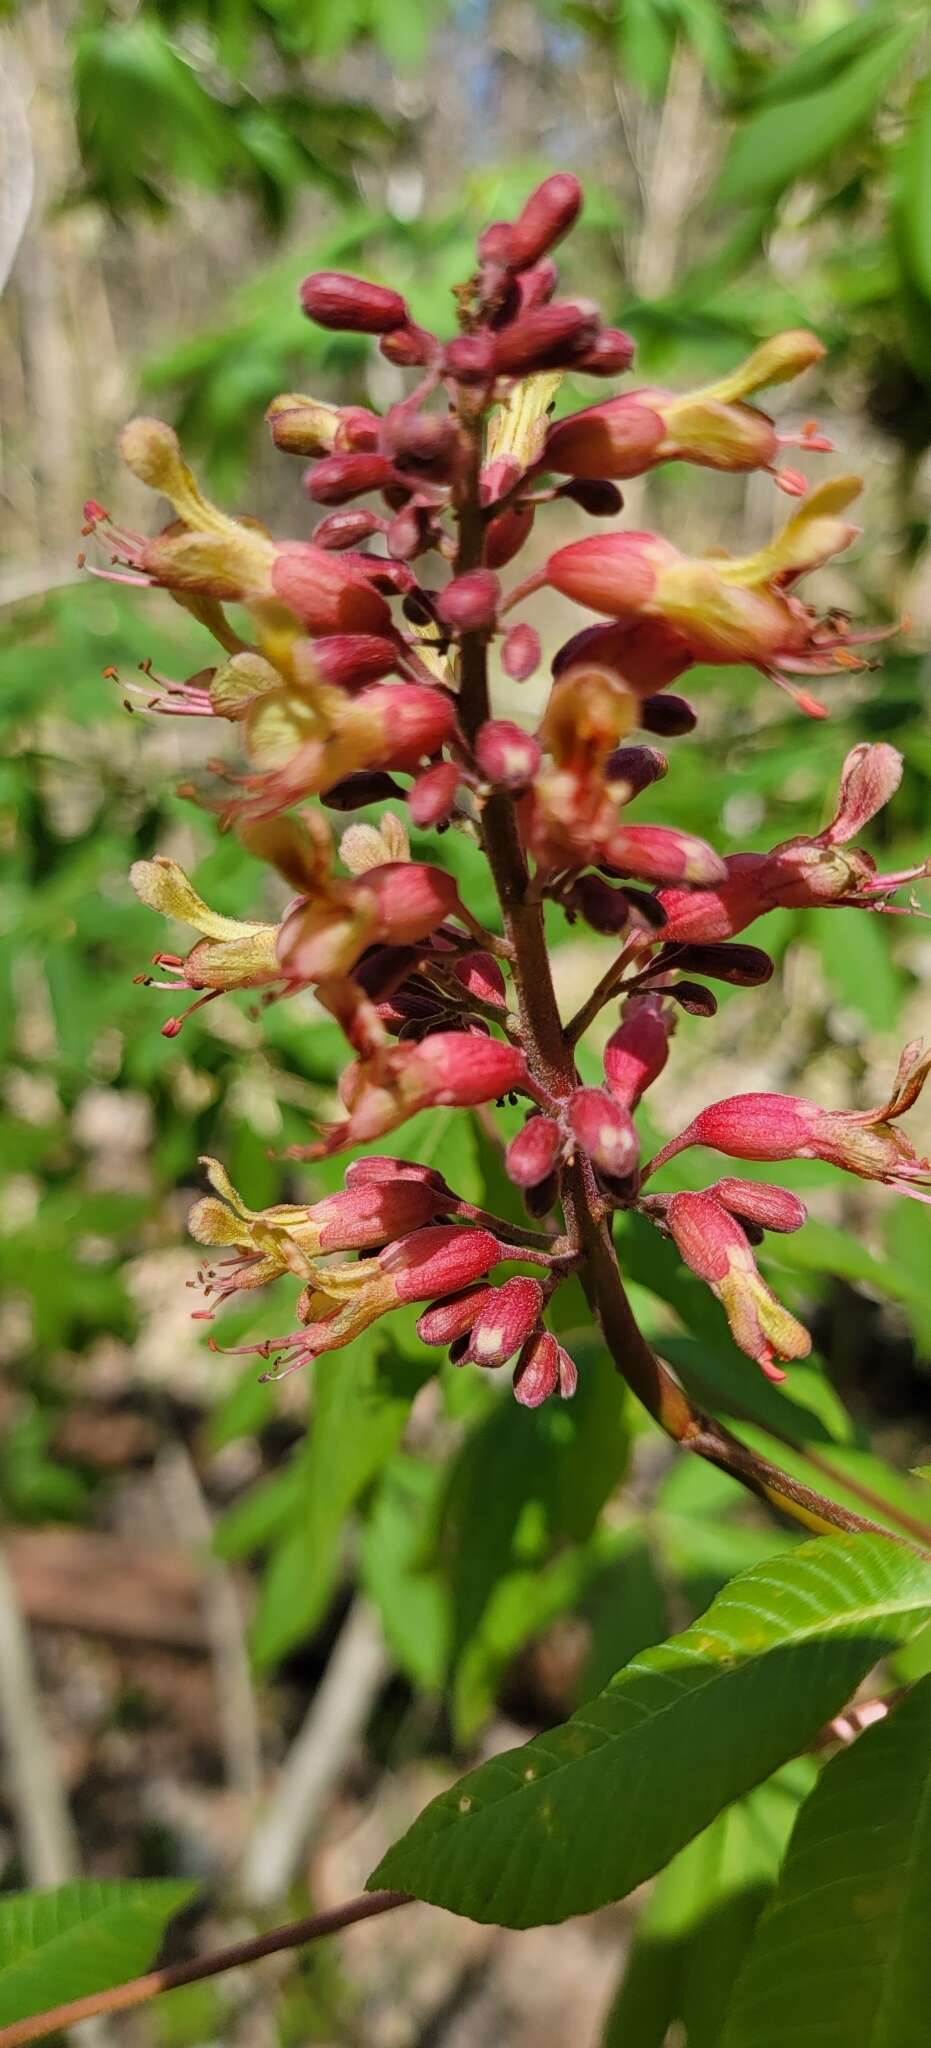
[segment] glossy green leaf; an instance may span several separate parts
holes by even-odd
[[[0,1899],[0,2025],[10,2024],[51,2007],[108,1988],[141,1973],[156,1954],[168,1922],[192,1899],[198,1886],[180,1881],[132,1881],[128,1882],[78,1882],[53,1889],[10,1894]]]
[[[374,1872],[370,1885],[396,1887],[473,1918],[517,1927],[555,1922],[624,1896],[661,1867],[720,1811],[802,1749],[883,1654],[922,1626],[931,1611],[931,1559],[879,1537],[852,1535],[818,1540],[735,1578],[693,1628],[638,1657],[564,1725],[479,1767],[433,1802]]]
[[[830,82],[794,101],[764,106],[737,129],[720,176],[718,199],[749,206],[762,198],[775,199],[792,181],[815,171],[867,121],[898,76],[921,25],[917,19],[889,23],[881,41],[877,41]]]
[[[809,1792],[817,1773],[813,1761],[799,1758],[722,1813],[661,1873],[638,1921],[635,1937],[605,2028],[602,2048],[660,2048],[675,2021],[684,2029],[689,2048],[716,2048],[730,1988],[774,1882],[801,1801]]]
[[[902,255],[912,280],[926,300],[931,300],[931,87],[926,83],[911,110],[912,118],[900,168],[899,215]]]
[[[764,1915],[736,1985],[721,2048],[790,2048],[803,2041],[830,2048],[923,2048],[928,2038],[928,1904],[931,1893],[931,1678],[925,1678],[890,1716],[872,1727],[832,1759],[800,1814],[776,1894]]]

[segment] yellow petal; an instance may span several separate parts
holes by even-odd
[[[138,897],[149,907],[175,919],[202,933],[206,937],[220,940],[246,938],[272,928],[259,924],[230,919],[212,911],[198,894],[179,865],[166,857],[156,856],[153,860],[135,862],[130,871],[130,881]]]

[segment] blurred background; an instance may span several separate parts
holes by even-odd
[[[76,568],[83,498],[96,496],[128,524],[153,525],[153,505],[114,462],[116,430],[138,408],[172,419],[211,490],[287,535],[312,530],[298,466],[270,450],[262,414],[279,390],[390,404],[405,383],[363,340],[314,332],[300,316],[295,287],[310,268],[356,268],[405,292],[419,321],[445,329],[480,225],[511,213],[541,173],[569,167],[587,183],[587,213],[564,255],[563,285],[595,295],[638,342],[634,382],[703,384],[780,327],[813,326],[829,347],[824,366],[775,400],[788,430],[816,415],[838,449],[810,473],[855,469],[865,477],[864,539],[818,582],[817,597],[871,623],[905,622],[876,672],[829,683],[831,720],[811,722],[751,672],[695,674],[698,738],[671,742],[671,771],[650,812],[732,849],[769,846],[825,822],[846,748],[862,737],[892,738],[908,756],[907,780],[870,841],[884,868],[922,859],[931,842],[931,747],[924,708],[931,595],[931,113],[928,9],[887,0],[106,0],[5,2],[0,90],[0,718],[2,729],[0,1505],[7,1531],[0,1580],[0,1880],[4,1887],[138,1876],[195,1883],[175,1954],[357,1891],[390,1839],[461,1766],[562,1718],[639,1648],[685,1622],[733,1571],[792,1539],[720,1475],[683,1465],[625,1401],[571,1292],[563,1323],[583,1370],[578,1399],[560,1415],[519,1413],[489,1375],[440,1373],[401,1319],[281,1386],[259,1386],[254,1362],[210,1355],[189,1316],[194,1257],[184,1231],[203,1152],[219,1154],[253,1207],[335,1185],[337,1169],[288,1177],[273,1156],[328,1110],[341,1047],[308,998],[255,1015],[237,998],[208,1008],[171,1045],[159,1035],[171,998],[132,986],[163,934],[128,890],[130,860],[157,850],[182,861],[213,905],[246,916],[278,908],[264,872],[174,791],[215,746],[190,723],[127,715],[122,701],[141,661],[183,677],[211,655],[169,598],[92,580]],[[97,2028],[93,2048],[296,2048],[308,2041],[372,2048],[714,2047],[727,1948],[758,1908],[807,1765],[766,1787],[740,1855],[688,1850],[649,1898],[550,1933],[502,1934],[416,1908],[255,1974],[174,1994],[144,2016]],[[635,1223],[621,1243],[639,1314],[693,1390],[791,1468],[880,1518],[928,1516],[907,1471],[931,1445],[931,1324],[927,1210],[802,1165],[784,1177],[805,1192],[814,1220],[770,1255],[773,1280],[816,1332],[817,1355],[777,1391],[732,1348],[715,1302]],[[724,991],[716,1022],[687,1019],[649,1115],[664,1134],[733,1085],[790,1089],[839,1107],[881,1102],[901,1044],[927,1028],[931,935],[922,919],[774,912],[756,929],[779,969],[764,992]],[[626,489],[628,524],[657,525],[690,549],[758,546],[788,509],[769,479],[669,470]],[[436,1113],[400,1135],[473,1200],[508,1201],[494,1146],[466,1116]],[[553,923],[561,992],[573,1008],[605,963],[605,943]],[[227,1314],[222,1338],[251,1340],[285,1327],[282,1300]],[[451,834],[439,846],[482,916],[488,885]],[[539,552],[583,529],[565,506],[538,520]],[[529,724],[539,704],[532,684],[497,701]],[[541,624],[553,645],[571,623],[555,602]],[[931,1149],[931,1104],[909,1125],[919,1149]],[[565,408],[603,395],[566,381]]]

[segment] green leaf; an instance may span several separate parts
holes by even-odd
[[[783,66],[765,72],[751,95],[754,106],[786,101],[794,102],[830,82],[885,33],[888,26],[888,15],[885,9],[877,7],[859,14],[855,19],[803,49]]]
[[[846,918],[835,916],[825,916],[818,921],[817,942],[823,966],[834,998],[859,1020],[876,1031],[894,1029],[901,1009],[902,985],[884,928],[886,920],[875,917]]]
[[[799,1816],[778,1889],[762,1920],[736,1985],[722,2048],[788,2048],[803,2038],[826,2048],[922,2048],[928,2037],[927,1970],[929,1896],[931,1892],[931,1678],[925,1678],[888,1718],[876,1724],[832,1759]]]
[[[361,1583],[379,1615],[386,1640],[401,1666],[416,1685],[427,1691],[440,1690],[448,1667],[451,1628],[448,1596],[437,1572],[424,1564],[422,1542],[424,1524],[432,1518],[443,1468],[400,1454],[386,1468],[361,1541],[359,1562]]]
[[[635,1938],[605,2029],[601,2048],[658,2048],[675,2020],[685,2030],[689,2048],[716,2048],[729,1991],[763,1907],[772,1890],[800,1802],[809,1793],[817,1771],[811,1759],[797,1759],[723,1813],[675,1858],[657,1881],[638,1923]]]
[[[881,1537],[854,1534],[817,1540],[735,1578],[693,1628],[640,1656],[564,1725],[478,1768],[435,1800],[384,1858],[369,1884],[399,1888],[476,1920],[518,1927],[555,1922],[625,1896],[662,1866],[725,1807],[799,1752],[837,1711],[879,1658],[922,1626],[931,1611],[931,1559]]]
[[[931,87],[926,85],[912,110],[912,122],[902,158],[898,210],[902,255],[912,280],[926,300],[931,300],[931,163]]]
[[[867,121],[899,74],[920,26],[918,17],[891,27],[887,21],[884,36],[829,83],[791,102],[765,106],[738,128],[727,154],[717,189],[717,200],[751,206],[761,199],[775,199],[791,182],[817,169]]]
[[[167,1924],[196,1894],[197,1884],[175,1881],[133,1881],[129,1882],[78,1882],[54,1889],[17,1893],[0,1898],[0,2024],[7,2025],[65,2002],[109,1988],[143,1972],[157,1951]]]
[[[394,1315],[389,1328],[374,1327],[346,1350],[321,1357],[314,1367],[315,1401],[307,1453],[300,1463],[303,1501],[285,1542],[277,1552],[264,1579],[251,1639],[258,1666],[265,1670],[311,1633],[326,1609],[338,1573],[345,1520],[349,1510],[395,1450],[416,1393],[435,1368],[435,1358],[420,1345],[410,1354],[404,1350],[405,1319]]]

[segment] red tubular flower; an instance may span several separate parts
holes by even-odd
[[[516,1090],[536,1094],[522,1051],[495,1039],[464,1032],[438,1031],[416,1044],[379,1045],[346,1071],[340,1080],[340,1095],[349,1114],[345,1121],[331,1128],[317,1144],[291,1152],[290,1156],[319,1157],[386,1135],[419,1110],[441,1106],[475,1107]]]
[[[811,1337],[774,1295],[758,1271],[748,1239],[739,1222],[709,1192],[704,1194],[681,1193],[671,1196],[665,1214],[665,1224],[683,1260],[696,1275],[707,1282],[724,1307],[735,1343],[759,1364],[767,1377],[777,1382],[785,1377],[776,1359],[797,1360],[809,1355]]]
[[[675,1023],[674,1012],[660,994],[628,998],[621,1022],[609,1039],[604,1054],[605,1081],[611,1094],[628,1112],[635,1108],[644,1092],[660,1075],[668,1060],[669,1042]]]
[[[491,1268],[508,1256],[508,1250],[489,1231],[462,1225],[438,1224],[414,1232],[390,1244],[377,1258],[381,1273],[390,1275],[397,1300],[402,1303],[431,1300],[437,1295],[459,1290],[482,1278]]]
[[[495,335],[494,369],[497,376],[517,376],[548,368],[559,369],[577,362],[596,341],[600,326],[598,308],[588,300],[571,301],[553,301],[522,313]]]
[[[892,1124],[916,1102],[931,1066],[931,1054],[916,1040],[903,1050],[889,1100],[878,1108],[862,1112],[829,1112],[807,1099],[754,1092],[725,1099],[704,1109],[680,1135],[662,1148],[652,1163],[651,1171],[686,1148],[700,1143],[734,1158],[769,1161],[797,1158],[819,1158],[862,1178],[873,1179],[924,1202],[931,1202],[931,1167]]]
[[[335,272],[320,272],[308,276],[301,285],[300,298],[303,311],[316,325],[335,330],[383,334],[405,326],[408,320],[408,311],[404,300],[397,292],[353,276]]]
[[[381,634],[390,623],[390,612],[385,600],[362,575],[311,542],[293,542],[280,545],[275,551],[271,572],[271,588],[313,634]]]
[[[548,1116],[533,1116],[508,1143],[505,1154],[505,1168],[508,1176],[517,1187],[531,1188],[545,1181],[554,1168],[563,1145],[563,1137],[558,1123]]]
[[[568,1100],[566,1111],[568,1123],[577,1141],[599,1167],[613,1179],[624,1180],[635,1168],[639,1154],[639,1141],[628,1111],[609,1093],[593,1086],[574,1089]]]
[[[539,664],[541,656],[541,642],[536,630],[528,625],[522,624],[510,629],[505,638],[501,653],[502,666],[509,677],[518,683],[527,680],[535,671]]]
[[[400,651],[396,642],[382,635],[362,633],[348,633],[315,638],[311,643],[296,642],[293,654],[297,676],[308,672],[325,683],[344,688],[356,688],[378,681],[397,670]]]
[[[504,1363],[519,1350],[537,1326],[544,1301],[543,1290],[539,1282],[529,1277],[515,1276],[494,1289],[475,1314],[464,1359],[483,1367],[495,1367]]]

